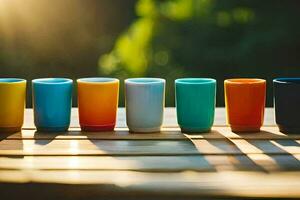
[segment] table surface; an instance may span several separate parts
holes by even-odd
[[[274,123],[273,108],[266,108],[265,124],[261,132],[238,134],[231,132],[225,123],[225,108],[217,108],[214,126],[211,133],[189,135],[181,133],[178,127],[174,108],[166,108],[163,127],[161,133],[144,134],[140,133],[129,133],[126,125],[124,108],[118,109],[118,121],[115,132],[93,133],[81,132],[78,123],[77,109],[75,107],[72,111],[72,122],[69,132],[57,134],[43,133],[36,133],[33,123],[32,109],[26,109],[24,126],[21,133],[7,134],[0,134],[0,192],[2,199],[36,198],[51,199],[55,198],[74,199],[135,199],[169,199],[228,198],[300,198],[300,164],[300,134],[288,135],[279,132]]]

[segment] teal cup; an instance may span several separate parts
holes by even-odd
[[[182,132],[193,133],[201,133],[210,131],[214,121],[215,106],[216,100],[216,80],[208,78],[183,78],[175,80],[176,106],[177,116],[177,120]]]

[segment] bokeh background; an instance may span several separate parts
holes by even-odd
[[[276,77],[295,77],[300,76],[300,0],[161,0],[0,0],[0,77],[21,77],[29,80],[27,106],[31,106],[30,79],[45,77],[69,77],[73,79],[92,76],[117,77],[122,80],[131,77],[161,77],[167,79],[166,106],[174,106],[174,79],[182,77],[209,77],[216,78],[218,82],[217,106],[224,106],[223,83],[224,79],[235,77],[248,77],[265,78],[268,82],[268,91],[267,106],[272,106],[272,79]],[[120,106],[124,106],[123,85],[121,85]],[[78,105],[74,97],[74,106]]]

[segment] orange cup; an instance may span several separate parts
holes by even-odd
[[[226,110],[227,116],[227,124],[229,124],[233,132],[258,132],[263,124],[264,119],[264,115],[266,92],[266,80],[260,79],[242,78],[237,79],[228,79],[224,81],[225,99]]]
[[[116,117],[118,105],[119,87],[119,80],[114,78],[83,78],[77,80],[78,88],[78,99],[79,121],[82,131],[113,131],[116,123]]]

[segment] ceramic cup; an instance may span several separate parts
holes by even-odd
[[[32,95],[34,115],[34,121],[37,131],[48,132],[63,132],[68,130],[70,123],[70,118],[72,103],[72,98],[73,82],[71,79],[63,78],[41,78],[32,80]]]
[[[183,78],[175,80],[176,104],[177,120],[182,132],[196,133],[199,132],[206,132],[210,131],[214,121],[215,106],[216,100],[216,80],[208,78]]]
[[[273,80],[274,94],[275,117],[276,122],[281,132],[288,133],[300,133],[300,120],[299,116],[300,110],[300,78],[278,78]]]
[[[26,80],[17,78],[0,78],[0,133],[10,133],[17,132],[21,131],[21,128],[23,124],[24,116],[25,103],[26,93]]]
[[[264,120],[264,115],[266,92],[266,81],[262,79],[248,78],[241,78],[239,79],[229,79],[225,80],[224,84],[225,94],[225,101],[227,116],[227,123],[230,125],[233,132],[259,132]]]
[[[158,78],[134,78],[125,80],[126,116],[126,121],[130,131],[133,132],[159,132],[162,125],[163,119],[164,108],[165,100],[165,80]]]
[[[119,80],[114,78],[109,78],[95,77],[93,78],[82,78],[77,80],[78,88],[78,100],[79,118],[80,126],[83,131],[113,131],[116,123],[116,118],[118,105],[119,87]]]

